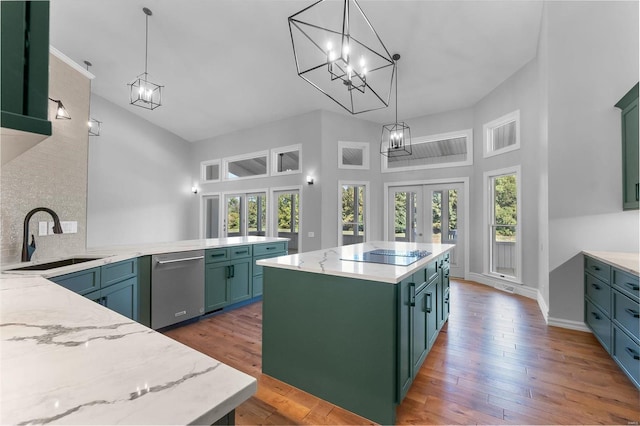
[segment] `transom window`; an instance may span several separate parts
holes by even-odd
[[[369,169],[369,143],[363,142],[356,142],[338,141],[338,167],[342,169]]]
[[[201,182],[203,183],[216,182],[220,180],[220,162],[219,158],[214,160],[210,160],[201,162]]]
[[[268,175],[268,153],[267,151],[229,158],[224,158],[225,179],[230,180],[252,178],[263,177]]]
[[[473,133],[472,129],[468,129],[460,131],[422,137],[413,139],[412,144],[412,154],[407,156],[390,157],[382,156],[382,172],[408,171],[413,170],[471,165],[473,161]]]
[[[520,111],[516,110],[488,123],[484,124],[483,128],[484,148],[484,157],[488,157],[512,151],[520,148]]]
[[[271,173],[272,175],[291,174],[301,173],[301,148],[299,144],[290,146],[273,149],[271,151],[272,160]]]

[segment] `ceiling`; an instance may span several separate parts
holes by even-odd
[[[92,92],[191,142],[201,140],[320,109],[349,114],[296,75],[287,18],[313,2],[299,0],[51,0],[51,44],[79,64],[86,60],[93,64],[89,71],[96,76],[92,83]],[[400,120],[472,106],[535,56],[542,12],[542,1],[456,1],[360,0],[359,4],[390,52],[400,54],[398,96]],[[152,111],[129,105],[129,83],[144,71],[145,23],[142,7],[149,7],[154,14],[149,19],[149,80],[165,86],[162,106]],[[359,118],[382,124],[394,122],[393,97],[390,108],[358,114]]]

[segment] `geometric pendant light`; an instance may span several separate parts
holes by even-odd
[[[152,110],[162,105],[162,86],[149,81],[148,76],[147,68],[148,60],[148,19],[152,14],[151,10],[145,7],[143,9],[145,16],[145,23],[146,21],[145,32],[146,36],[145,41],[145,69],[143,73],[138,75],[134,81],[128,84],[130,87],[130,104],[133,105]]]
[[[320,0],[315,3],[290,16],[288,20],[295,61],[298,75],[328,97],[352,114],[356,114],[388,107],[395,67],[393,59],[372,25],[358,4],[356,0]]]
[[[393,58],[396,70],[395,75],[395,91],[396,98],[395,105],[395,123],[383,125],[380,148],[380,153],[388,157],[393,157],[408,156],[412,155],[411,134],[410,128],[406,123],[398,121],[398,101],[397,97],[398,87],[397,79],[398,77],[397,62],[400,58],[400,54],[394,54]]]
[[[102,122],[90,116],[90,117],[87,124],[88,124],[88,132],[89,136],[100,136],[101,126]],[[92,63],[84,59],[84,63],[86,67],[87,71],[89,71],[89,67],[92,66]]]

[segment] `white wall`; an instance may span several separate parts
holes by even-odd
[[[547,89],[548,97],[549,235],[549,280],[550,322],[560,319],[565,322],[583,324],[583,280],[581,251],[586,249],[639,252],[639,211],[622,212],[621,142],[620,111],[613,106],[638,80],[638,2],[548,2],[545,16],[548,42],[543,53],[548,61]]]
[[[197,222],[194,223],[196,198],[191,192],[192,180],[192,169],[189,162],[190,144],[179,137],[94,94],[91,101],[91,116],[103,122],[101,136],[89,138],[88,208],[87,247],[97,247],[111,245],[183,240],[197,237]]]

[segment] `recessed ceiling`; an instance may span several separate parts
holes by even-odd
[[[189,141],[197,141],[320,109],[349,114],[296,75],[287,18],[314,1],[289,0],[51,0],[51,44],[79,64],[88,59],[93,65],[90,70],[96,77],[92,83],[92,92]],[[391,53],[399,53],[399,116],[402,120],[471,106],[536,56],[542,9],[542,1],[436,1],[360,0],[360,5]],[[152,111],[129,105],[129,83],[144,71],[145,27],[143,7],[151,8],[153,15],[149,19],[149,80],[165,86],[162,106]],[[356,115],[363,119],[382,124],[394,121],[394,99],[389,108]]]

